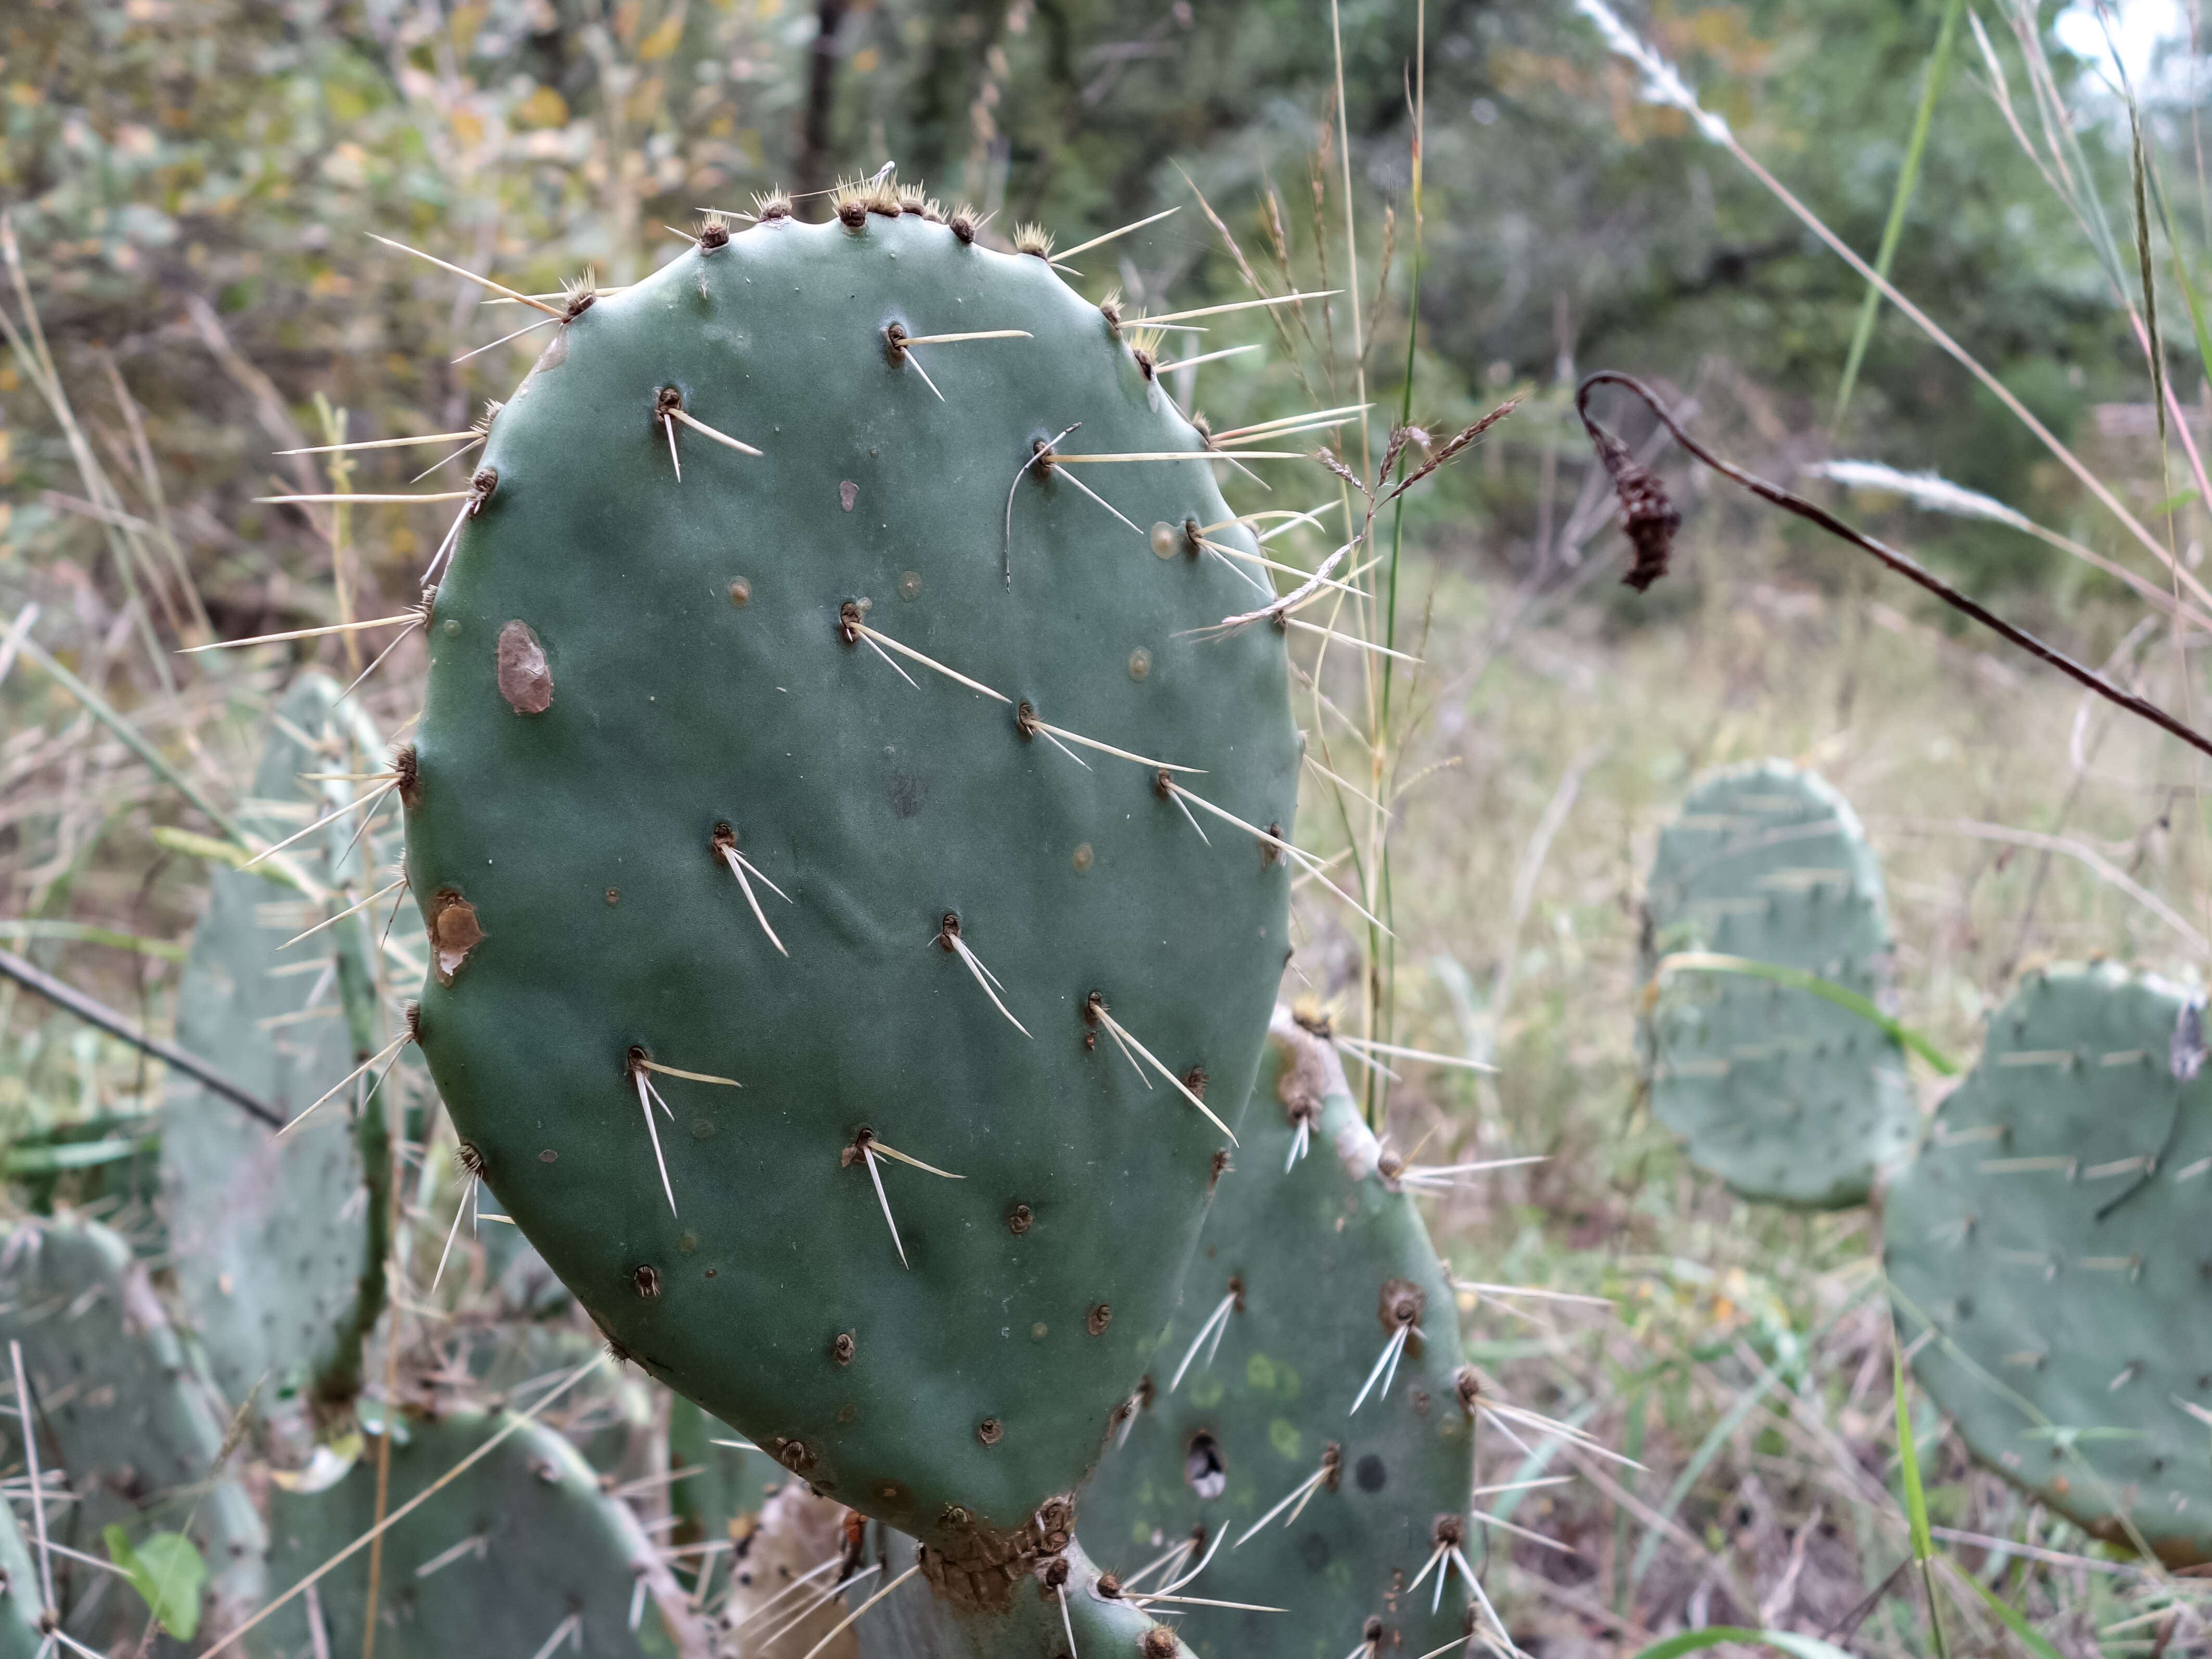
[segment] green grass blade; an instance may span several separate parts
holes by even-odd
[[[48,1175],[124,1161],[160,1149],[159,1136],[150,1135],[138,1138],[111,1138],[94,1141],[9,1149],[1,1167],[10,1176]]]
[[[1931,122],[1934,106],[1948,70],[1959,20],[1964,9],[1963,0],[1948,0],[1926,69],[1921,95],[1875,265],[1885,280],[1889,276],[1907,210],[1913,194]],[[1832,426],[1840,426],[1877,318],[1881,298],[1879,290],[1870,284],[1862,303],[1838,389]]]
[[[2149,179],[2154,200],[2173,264],[2176,281],[2187,310],[2203,370],[2212,374],[2212,331],[2208,329],[2200,295],[2183,256],[2181,240],[2175,233],[2161,176],[2154,163],[2149,169]],[[2157,511],[2166,511],[2167,504],[2163,504]]]
[[[1726,1626],[1711,1626],[1668,1637],[1642,1650],[1632,1659],[1676,1659],[1676,1656],[1724,1644],[1764,1645],[1793,1656],[1795,1659],[1850,1659],[1844,1650],[1815,1638],[1790,1632]]]
[[[1978,1593],[1991,1613],[2011,1631],[2037,1659],[2064,1659],[2058,1650],[2032,1626],[2022,1614],[1971,1573],[1960,1571],[1956,1575]]]
[[[1905,1507],[1910,1525],[1911,1547],[1915,1559],[1925,1563],[1933,1554],[1932,1539],[1928,1522],[1916,1444],[1913,1437],[1906,1395],[1905,1375],[1901,1351],[1893,1347],[1893,1402]]]
[[[1922,1483],[1917,1445],[1913,1437],[1907,1400],[1903,1356],[1893,1328],[1893,1406],[1903,1488],[1913,1555],[1920,1569],[1936,1652],[1939,1659],[1947,1659],[1947,1648],[1935,1593],[1932,1566],[1934,1553]]]
[[[1957,1075],[1960,1066],[1923,1034],[1884,1012],[1860,993],[1802,969],[1720,953],[1689,951],[1663,957],[1655,969],[1654,981],[1673,970],[1738,974],[1809,992],[1843,1007],[1881,1028],[1944,1077]]]
[[[2130,124],[2132,186],[2136,250],[2158,430],[2162,445],[2166,438],[2166,381],[2161,336],[2157,309],[2146,181],[2148,169],[2139,112],[2130,88],[2127,101]]]
[[[145,937],[95,925],[58,920],[16,918],[0,918],[0,937],[24,939],[54,939],[105,945],[180,963],[188,957],[188,947],[177,942]]]
[[[21,641],[21,653],[57,682],[90,714],[149,765],[153,771],[241,847],[251,846],[235,823],[186,777],[137,728],[27,634]]]

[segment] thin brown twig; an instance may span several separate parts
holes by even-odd
[[[1602,370],[1584,379],[1577,391],[1576,407],[1600,459],[1613,474],[1627,510],[1626,530],[1637,547],[1637,561],[1624,580],[1640,592],[1665,574],[1671,535],[1680,519],[1651,474],[1632,461],[1623,443],[1595,421],[1588,410],[1589,397],[1600,385],[1618,385],[1644,404],[1686,453],[1753,495],[1814,525],[1861,550],[2093,692],[2148,721],[2203,754],[2212,757],[2212,739],[2141,697],[2124,691],[2095,672],[2000,617],[1898,550],[1867,536],[1809,501],[1732,465],[1698,442],[1679,424],[1659,396],[1633,375]]]

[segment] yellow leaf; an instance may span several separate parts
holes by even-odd
[[[639,44],[635,55],[642,61],[652,62],[668,57],[675,49],[680,40],[684,18],[680,8],[664,19]]]
[[[526,128],[550,128],[565,125],[569,117],[568,106],[562,94],[551,86],[540,84],[515,108],[514,118],[517,125]]]

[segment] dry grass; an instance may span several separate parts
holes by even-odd
[[[1628,1652],[1662,1632],[1711,1622],[1832,1632],[1858,1611],[1857,1646],[1887,1655],[1927,1650],[1910,1579],[1863,1609],[1907,1553],[1887,1397],[1890,1339],[1868,1212],[1806,1217],[1746,1205],[1688,1167],[1639,1107],[1632,1049],[1638,901],[1656,832],[1698,771],[1772,755],[1815,765],[1857,805],[1887,866],[1902,1018],[1962,1055],[2021,967],[2042,957],[2106,954],[2191,975],[2212,931],[2212,859],[2185,751],[1876,580],[1856,561],[1670,476],[1690,518],[1672,577],[1643,601],[1623,598],[1608,500],[1553,386],[1465,460],[1454,501],[1539,495],[1535,538],[1508,537],[1504,514],[1417,521],[1401,575],[1396,642],[1425,659],[1382,717],[1375,660],[1297,647],[1342,718],[1300,698],[1317,756],[1393,806],[1390,821],[1310,777],[1299,839],[1324,855],[1355,839],[1369,872],[1387,839],[1394,947],[1308,888],[1292,980],[1401,1042],[1497,1060],[1494,1081],[1407,1062],[1403,1085],[1372,1097],[1395,1141],[1470,1157],[1543,1152],[1548,1161],[1431,1203],[1433,1233],[1467,1279],[1612,1297],[1615,1309],[1486,1295],[1462,1302],[1471,1352],[1505,1400],[1575,1425],[1642,1469],[1567,1448],[1522,1419],[1489,1426],[1479,1474],[1486,1486],[1563,1474],[1573,1483],[1491,1499],[1492,1511],[1568,1547],[1491,1533],[1486,1578],[1530,1653]],[[199,628],[173,548],[198,581],[257,590],[270,617],[391,611],[439,527],[393,512],[309,521],[280,559],[179,530],[209,508],[139,457],[129,400],[70,362],[50,416],[84,458],[82,494],[106,520],[66,508],[9,555],[6,586],[59,656],[219,805],[251,771],[257,725],[287,672],[284,652],[175,665],[167,652]],[[203,858],[169,831],[207,829],[146,763],[36,665],[1,646],[0,865],[9,945],[164,1030],[203,881]],[[1928,1421],[1920,1452],[1940,1526],[2032,1542],[2061,1559],[2024,1565],[1953,1540],[1951,1560],[2017,1599],[2063,1652],[2098,1647],[2095,1632],[2178,1595],[1972,1468],[1942,1424]],[[87,1033],[0,984],[0,1136],[158,1110],[159,1081],[135,1051]],[[400,1249],[416,1289],[398,1335],[416,1376],[455,1375],[463,1341],[514,1316],[517,1288],[494,1285],[477,1245],[429,1308],[426,1285],[456,1195],[443,1127],[425,1080],[406,1070],[400,1085],[419,1112]],[[2063,642],[2170,709],[2212,707],[2139,605],[2104,599],[2050,607]],[[1328,318],[1268,314],[1278,345],[1321,404],[1404,347],[1401,324],[1345,302]],[[1699,430],[1778,477],[1818,447],[1717,362],[1698,381]],[[1204,400],[1223,426],[1300,406],[1288,368],[1264,374],[1209,368]],[[419,705],[422,646],[409,639],[362,694],[392,734]],[[580,1403],[577,1435],[650,1431],[653,1402],[634,1380]],[[131,1225],[149,1219],[112,1170],[63,1176],[55,1196]],[[1327,246],[1283,247],[1268,289],[1328,285]],[[501,1387],[569,1353],[586,1332],[573,1320],[552,1357],[520,1343],[496,1359]],[[258,447],[306,417],[272,390],[236,440]],[[1960,1590],[1945,1610],[1961,1649],[1995,1644],[1998,1628]],[[2155,478],[2159,459],[2142,447],[2094,457],[2108,476]],[[1276,543],[1310,568],[1342,538],[1305,530]],[[1894,502],[1855,504],[1908,547],[1917,522]],[[356,487],[388,488],[415,469],[384,458],[356,467]],[[1382,632],[1382,576],[1340,625]],[[1325,150],[1316,221],[1344,217]],[[1400,224],[1396,282],[1419,255],[1416,228]],[[342,641],[298,652],[337,667],[362,660]],[[2141,1626],[2101,1644],[2149,1650],[2156,1636]],[[458,392],[422,427],[453,426]],[[257,372],[214,352],[242,386]]]

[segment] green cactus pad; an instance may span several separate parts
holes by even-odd
[[[1191,636],[1260,598],[1223,560],[1194,556],[1178,527],[1231,517],[1202,460],[1093,466],[1084,478],[1160,544],[1081,492],[1073,466],[1038,474],[1032,446],[1079,421],[1080,453],[1196,452],[1200,442],[1108,319],[1036,258],[994,253],[929,218],[854,210],[855,225],[770,219],[574,313],[490,430],[483,488],[435,602],[428,696],[407,800],[410,872],[434,953],[419,1038],[447,1106],[509,1213],[621,1348],[823,1491],[962,1559],[990,1556],[1090,1468],[1170,1307],[1225,1135],[1164,1078],[1123,1052],[1110,1020],[1231,1119],[1249,1092],[1287,942],[1288,869],[1251,836],[1161,792],[1156,769],[1066,740],[1067,732],[1178,766],[1189,789],[1255,827],[1291,822],[1299,760],[1281,637],[1269,627]],[[895,349],[890,325],[913,336],[1018,328],[1030,337]],[[879,643],[887,639],[1016,701],[1003,704]],[[680,412],[765,453],[740,454],[674,417]],[[878,1141],[957,1180],[876,1154]],[[666,1103],[641,1112],[641,1079]]]
[[[1638,1039],[1655,1115],[1685,1141],[1690,1159],[1750,1199],[1826,1209],[1864,1202],[1878,1170],[1909,1152],[1918,1120],[1900,1046],[1886,1030],[1811,991],[1736,974],[1677,970],[1659,983]],[[1887,990],[1891,938],[1879,864],[1849,803],[1814,773],[1768,761],[1708,774],[1692,791],[1679,817],[1662,832],[1649,882],[1642,969],[1647,982],[1662,958],[1680,951],[1710,951],[1803,970],[1875,1000]]]
[[[2203,1002],[2164,982],[2112,966],[2065,966],[2029,975],[1990,1022],[1985,1049],[1968,1077],[1943,1103],[1921,1155],[1891,1182],[1882,1200],[1884,1257],[1917,1375],[1977,1457],[2050,1505],[2114,1542],[2144,1540],[2172,1563],[2212,1559],[2212,1461],[2206,1456],[2212,1403],[2212,1079],[2199,1071],[2204,1051]]]
[[[44,1637],[40,1627],[41,1583],[25,1527],[18,1522],[12,1504],[0,1504],[0,1659],[33,1659],[43,1650]]]
[[[964,1607],[945,1596],[921,1594],[915,1581],[890,1591],[851,1626],[860,1659],[1030,1659],[1035,1656],[1076,1655],[1077,1659],[1194,1659],[1169,1622],[1156,1619],[1101,1584],[1101,1571],[1072,1540],[1061,1552],[1013,1580],[1004,1606],[986,1610]],[[915,1559],[914,1545],[902,1534],[889,1533],[878,1548],[884,1573],[847,1592],[845,1599],[856,1613],[876,1588]]]
[[[1231,1534],[1184,1594],[1290,1609],[1282,1614],[1188,1607],[1177,1629],[1202,1659],[1254,1654],[1335,1659],[1360,1644],[1368,1618],[1382,1617],[1388,1651],[1420,1655],[1464,1633],[1468,1589],[1449,1570],[1440,1606],[1432,1609],[1433,1578],[1405,1593],[1436,1548],[1438,1522],[1465,1533],[1473,1474],[1472,1392],[1461,1396],[1461,1344],[1454,1296],[1413,1199],[1379,1172],[1380,1150],[1355,1108],[1334,1048],[1279,1010],[1235,1168],[1222,1179],[1173,1328],[1157,1350],[1126,1441],[1109,1454],[1082,1498],[1082,1529],[1090,1548],[1125,1577],[1198,1529],[1209,1547],[1224,1528]],[[1386,1395],[1380,1382],[1351,1411],[1391,1333],[1390,1315],[1410,1291],[1423,1337],[1408,1345]],[[1231,1296],[1218,1350],[1200,1353],[1171,1389],[1195,1334]],[[1310,1495],[1239,1544],[1261,1517],[1319,1474]],[[1302,1124],[1307,1149],[1286,1170]]]
[[[179,1297],[204,1349],[214,1380],[234,1404],[260,1385],[262,1408],[290,1394],[349,1397],[357,1385],[362,1340],[380,1307],[381,1206],[365,1188],[362,1137],[343,1101],[331,1103],[283,1140],[232,1103],[173,1071],[164,1105],[163,1185]],[[313,903],[295,887],[256,871],[216,870],[179,994],[179,1041],[289,1116],[307,1107],[358,1063],[350,1004],[374,993],[371,953],[391,901],[283,950],[284,942],[352,900]],[[282,841],[360,792],[356,783],[301,781],[300,774],[374,771],[383,763],[383,745],[325,674],[302,675],[276,708],[244,823],[271,842]],[[291,864],[328,890],[364,880],[362,843],[346,847],[359,825],[349,817],[287,851]],[[383,1170],[380,1101],[366,1115],[379,1146],[375,1168]]]
[[[672,1543],[732,1541],[745,1536],[770,1492],[790,1477],[766,1454],[727,1443],[743,1437],[680,1394],[670,1401],[667,1433],[669,1465],[672,1472],[695,1468],[700,1473],[672,1482],[669,1488],[672,1510],[680,1519]]]
[[[531,1656],[567,1620],[574,1619],[576,1647],[586,1655],[638,1656],[703,1653],[705,1633],[628,1506],[601,1492],[599,1479],[564,1437],[533,1421],[516,1428],[471,1468],[383,1534],[378,1653]],[[375,1461],[373,1449],[333,1487],[312,1494],[280,1491],[272,1495],[270,1522],[271,1585],[287,1589],[368,1532],[374,1522]],[[402,1416],[392,1453],[387,1513],[410,1501],[514,1422],[510,1414],[458,1412],[436,1421]],[[317,1582],[314,1603],[332,1659],[360,1653],[367,1608],[368,1552],[362,1550]],[[304,1595],[277,1608],[250,1637],[260,1659],[287,1659],[311,1650],[310,1604]]]
[[[234,1480],[214,1480],[227,1426],[210,1388],[184,1352],[143,1267],[120,1237],[93,1222],[54,1221],[19,1224],[0,1239],[0,1376],[13,1398],[7,1343],[19,1340],[34,1408],[41,1471],[60,1470],[78,1501],[48,1511],[50,1537],[74,1549],[106,1557],[100,1536],[106,1525],[121,1523],[134,1538],[153,1530],[185,1531],[208,1564],[200,1628],[220,1636],[258,1602],[264,1584],[267,1535],[250,1500]],[[56,1560],[56,1589],[66,1615],[94,1589],[84,1571],[63,1559]],[[137,1639],[145,1611],[110,1598],[94,1619],[112,1623],[114,1641]],[[0,1418],[9,1468],[21,1469],[26,1462],[18,1417]]]

